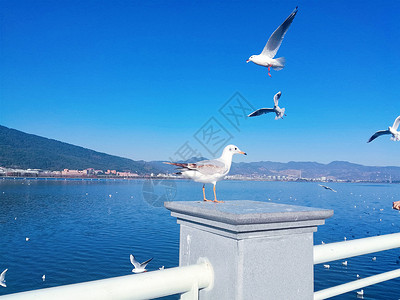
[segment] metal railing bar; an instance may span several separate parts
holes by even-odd
[[[51,300],[55,299],[59,300],[70,299],[78,300],[82,299],[89,300],[107,300],[111,299],[116,300],[132,300],[151,299],[176,294],[186,293],[190,291],[193,292],[193,287],[200,289],[209,287],[213,282],[213,270],[211,265],[207,262],[203,262],[198,264],[155,271],[140,274],[136,274],[80,283],[36,290],[6,295],[0,297],[1,300],[28,300]]]
[[[400,233],[394,233],[385,235],[365,238],[354,240],[332,243],[320,245],[316,245],[313,247],[314,255],[314,264],[318,264],[336,260],[341,259],[387,250],[396,248],[400,248]]]
[[[315,292],[314,293],[314,300],[318,300],[330,298],[335,296],[349,292],[358,289],[385,281],[400,277],[400,268],[395,270],[391,271],[372,276],[354,281],[340,285],[329,288]]]

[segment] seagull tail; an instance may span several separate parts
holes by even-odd
[[[278,114],[280,115],[276,115],[275,120],[277,120],[281,118],[283,119],[283,116],[285,116],[285,108],[282,108],[280,113]]]
[[[283,57],[278,58],[274,59],[275,63],[275,66],[271,67],[275,70],[278,71],[284,68],[286,61],[287,60]]]
[[[178,168],[183,169],[189,170],[195,168],[196,168],[196,164],[192,163],[179,163],[167,162],[163,162],[166,164],[177,166]]]

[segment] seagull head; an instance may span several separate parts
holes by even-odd
[[[224,148],[223,154],[228,153],[232,155],[237,154],[241,154],[246,155],[248,154],[240,150],[237,146],[233,145],[229,145]]]
[[[254,55],[253,55],[249,57],[246,62],[247,63],[251,61],[253,61]]]

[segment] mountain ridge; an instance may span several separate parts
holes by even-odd
[[[55,171],[66,169],[85,169],[90,168],[104,170],[131,171],[141,175],[153,173],[176,173],[176,168],[161,161],[152,161],[134,160],[104,153],[73,145],[63,142],[27,133],[0,125],[0,166],[28,169],[39,169]],[[345,161],[333,161],[327,164],[316,162],[302,162],[290,161],[286,163],[269,161],[259,161],[257,162],[233,162],[229,175],[240,175],[250,177],[284,176],[295,178],[323,178],[337,180],[400,181],[400,167],[390,166],[366,166]],[[191,158],[186,162],[195,162],[206,158]]]

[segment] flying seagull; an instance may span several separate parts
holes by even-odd
[[[285,58],[283,57],[278,58],[274,59],[275,56],[280,47],[284,37],[298,11],[298,6],[293,11],[281,25],[273,32],[265,46],[262,52],[258,55],[252,55],[246,62],[252,61],[254,63],[261,66],[268,67],[268,74],[271,78],[270,70],[271,66],[276,71],[283,69],[285,65]]]
[[[255,111],[248,115],[248,117],[253,117],[262,115],[270,112],[274,112],[276,115],[275,120],[277,120],[286,116],[285,112],[285,108],[281,108],[278,106],[278,102],[281,96],[281,91],[278,92],[278,93],[274,95],[274,108],[262,108]]]
[[[9,269],[5,269],[0,275],[0,286],[6,287],[5,281],[6,283],[5,276],[5,275],[8,270]]]
[[[323,187],[325,189],[330,190],[334,192],[338,192],[337,191],[327,186],[319,184],[319,186]]]
[[[131,253],[130,255],[130,260],[132,264],[135,267],[132,270],[133,273],[142,273],[148,271],[145,269],[147,265],[153,258],[149,259],[142,263],[139,263]]]
[[[400,139],[400,133],[397,129],[400,123],[400,116],[398,116],[395,120],[391,128],[389,125],[388,130],[384,130],[378,131],[373,135],[370,138],[367,143],[371,142],[372,141],[381,135],[390,134],[392,135],[391,140],[395,141],[399,141]]]
[[[232,161],[232,156],[235,154],[242,154],[247,155],[246,153],[240,150],[237,146],[233,145],[229,145],[224,148],[221,157],[213,160],[206,160],[200,161],[196,163],[182,163],[164,162],[167,164],[173,165],[178,167],[183,177],[189,178],[197,182],[203,183],[203,201],[212,201],[206,199],[205,192],[205,183],[213,183],[214,198],[214,202],[224,202],[217,200],[216,193],[215,189],[216,183],[222,179],[229,173]]]

